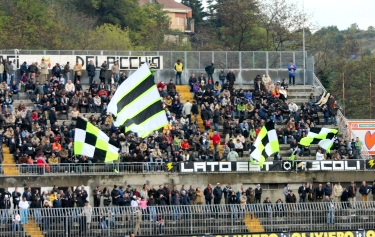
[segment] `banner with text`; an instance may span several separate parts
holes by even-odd
[[[351,139],[356,139],[357,136],[361,142],[362,141],[367,149],[369,154],[371,155],[375,155],[375,134],[374,136],[375,130],[375,123],[374,121],[370,122],[358,121],[348,121],[348,123],[349,131],[351,130],[353,134],[354,137],[351,137]],[[349,137],[353,135],[349,132]]]
[[[42,59],[48,64],[48,68],[52,69],[58,62],[62,68],[63,68],[68,61],[72,69],[77,60],[83,67],[84,70],[87,64],[92,60],[97,69],[100,70],[100,67],[104,61],[107,61],[110,70],[115,61],[118,61],[120,70],[135,70],[139,68],[142,64],[146,62],[151,63],[155,65],[156,69],[161,70],[163,69],[163,56],[116,56],[94,55],[21,55],[0,55],[0,61],[6,59],[13,62],[15,59],[18,69],[25,61],[29,65],[34,62],[41,63]]]
[[[373,160],[346,160],[334,161],[330,160],[320,161],[312,160],[314,161],[270,161],[264,162],[264,165],[262,169],[258,164],[253,164],[249,162],[180,162],[182,163],[174,162],[170,162],[165,164],[166,171],[173,172],[189,173],[198,172],[251,172],[274,171],[345,171],[357,171],[367,169],[368,167],[375,168],[370,165],[375,164]]]

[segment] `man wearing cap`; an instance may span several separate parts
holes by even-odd
[[[214,189],[213,192],[214,200],[214,204],[220,204],[221,202],[221,201],[223,194],[223,190],[221,188],[220,183],[217,183],[217,185]]]

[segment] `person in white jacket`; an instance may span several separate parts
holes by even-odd
[[[26,199],[26,197],[23,197],[21,201],[19,203],[19,208],[21,212],[21,224],[28,224],[28,215],[29,203]]]
[[[321,149],[318,149],[318,150],[316,154],[316,160],[321,160],[319,161],[324,160],[326,160],[324,158],[324,154],[323,154]]]
[[[20,225],[21,217],[19,213],[17,212],[19,211],[15,211],[13,216],[12,219],[13,224],[12,225],[12,231],[14,232],[19,231],[21,230]]]

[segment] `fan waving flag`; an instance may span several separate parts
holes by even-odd
[[[306,137],[302,138],[300,141],[300,145],[305,146],[310,146],[311,143],[315,143],[321,140],[328,139],[330,140],[331,139],[338,133],[338,130],[334,129],[324,128],[320,128],[312,127]]]
[[[336,136],[335,136],[331,139],[326,139],[322,140],[317,144],[325,150],[328,152],[326,153],[330,153],[330,150],[333,144],[336,139]]]
[[[280,149],[277,134],[272,120],[271,120],[265,124],[260,131],[256,140],[253,145],[251,149],[250,160],[257,160],[259,163],[260,167],[263,167],[263,163],[264,163],[266,158],[267,158],[272,154],[276,152],[279,152]]]
[[[75,131],[74,142],[74,155],[82,155],[94,158],[95,159],[103,160],[103,158],[105,162],[110,162],[118,159],[118,154],[119,148],[110,143],[110,139],[106,134],[89,122],[79,117],[78,117]]]
[[[116,91],[108,106],[107,111],[111,113],[116,117],[115,126],[125,125],[125,132],[132,131],[138,133],[138,136],[144,138],[154,131],[164,127],[168,122],[165,111],[163,108],[159,93],[151,72],[146,63],[144,63],[141,67],[119,86]]]

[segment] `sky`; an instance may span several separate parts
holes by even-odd
[[[360,29],[365,30],[371,25],[375,27],[375,0],[287,0],[288,1],[301,4],[301,11],[303,2],[304,1],[305,7],[305,11],[308,15],[312,15],[311,22],[314,22],[319,28],[322,27],[336,25],[339,30],[344,30],[348,28],[352,23],[357,23]],[[180,2],[180,0],[175,1]]]
[[[335,25],[337,26],[339,30],[344,30],[348,28],[352,23],[357,23],[360,29],[365,30],[370,26],[375,26],[375,16],[374,12],[375,8],[375,0],[289,0],[295,2],[300,2],[305,1],[305,12],[312,15],[312,22],[316,22],[319,27]]]

